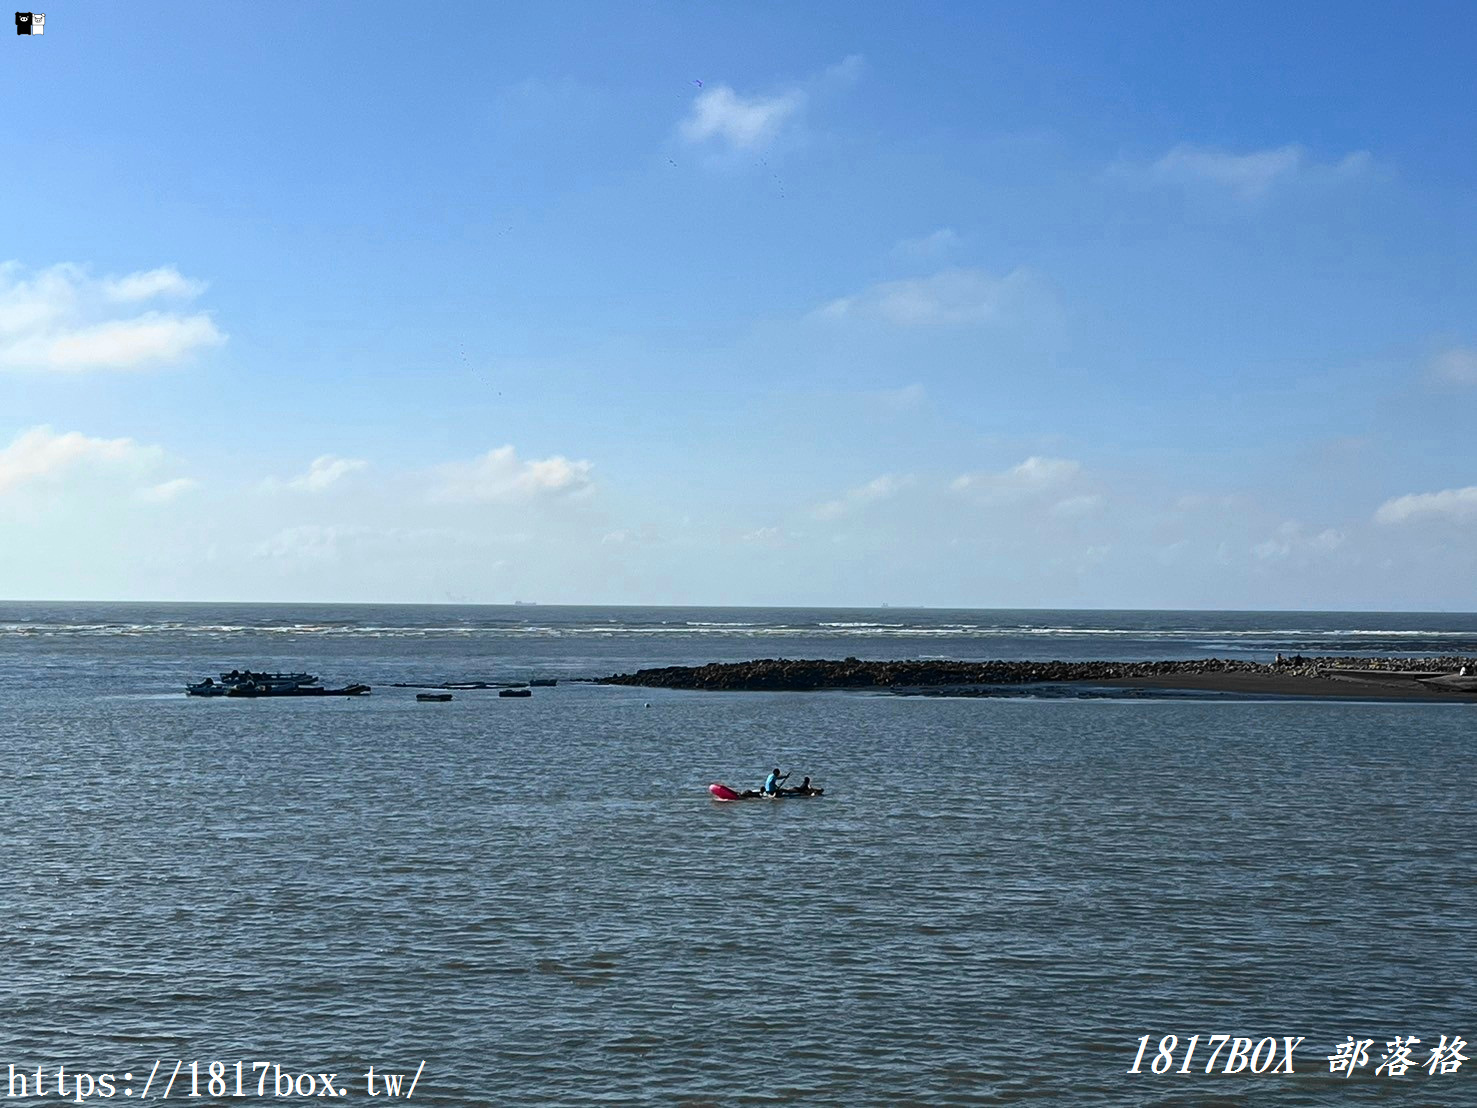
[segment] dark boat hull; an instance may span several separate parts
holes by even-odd
[[[372,691],[371,686],[358,684],[337,689],[330,689],[314,686],[282,689],[262,688],[246,686],[233,686],[225,693],[229,698],[272,698],[295,697],[352,696],[366,695]]]
[[[726,802],[740,800],[763,799],[769,800],[808,799],[823,795],[825,789],[819,788],[783,790],[773,794],[767,794],[759,790],[736,790],[722,783],[713,783],[708,786],[709,792],[715,799]]]

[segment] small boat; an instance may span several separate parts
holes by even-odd
[[[246,669],[220,673],[220,681],[207,677],[204,681],[186,686],[187,695],[208,697],[234,695],[310,695],[321,694],[324,690],[317,687],[319,677],[305,673],[259,672]],[[248,686],[267,691],[253,694],[241,694],[233,691]],[[309,690],[306,694],[295,690]]]
[[[357,696],[368,694],[372,691],[371,686],[363,684],[353,684],[340,688],[330,689],[319,686],[307,686],[283,687],[252,683],[243,683],[229,687],[225,695],[235,698]]]
[[[532,687],[555,687],[557,684],[557,679],[532,679],[527,683]]]
[[[450,693],[421,692],[416,695],[416,700],[423,702],[447,702],[453,700],[453,695]]]
[[[506,688],[499,691],[499,697],[508,698],[525,698],[533,696],[530,688]]]
[[[294,696],[355,696],[371,693],[371,686],[357,683],[340,688],[330,689],[321,686],[319,677],[303,672],[271,672],[234,669],[220,674],[219,682],[209,677],[198,683],[185,685],[186,695],[208,697],[224,696],[248,698]]]
[[[720,801],[730,801],[756,799],[780,800],[785,799],[800,799],[821,796],[825,791],[821,788],[809,788],[781,789],[771,795],[758,790],[751,789],[741,791],[735,790],[725,784],[716,782],[708,786],[708,790],[713,797]]]

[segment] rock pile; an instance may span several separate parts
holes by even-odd
[[[943,661],[891,661],[763,659],[738,663],[712,663],[695,667],[669,667],[601,678],[600,684],[703,690],[788,690],[851,689],[1052,683],[1160,677],[1183,674],[1232,673],[1316,677],[1325,669],[1399,671],[1415,668],[1455,672],[1464,664],[1477,665],[1477,660],[1465,658],[1344,658],[1300,656],[1282,664],[1220,659],[1119,662],[1095,661],[997,661],[975,662]]]

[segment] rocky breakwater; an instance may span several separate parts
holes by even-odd
[[[1160,676],[1187,673],[1226,672],[1286,673],[1298,672],[1289,666],[1275,667],[1251,662],[1217,660],[1133,662],[998,661],[978,662],[936,661],[893,661],[762,659],[738,663],[712,663],[700,666],[651,669],[603,678],[601,684],[726,691],[856,689],[1046,683]]]
[[[1096,661],[894,661],[763,659],[737,663],[711,663],[699,666],[650,669],[602,678],[601,684],[680,689],[727,691],[853,689],[898,689],[1096,682],[1234,674],[1259,675],[1271,678],[1317,678],[1327,670],[1363,670],[1375,674],[1408,669],[1417,664],[1424,670],[1454,672],[1473,660],[1458,658],[1422,659],[1299,657],[1281,663],[1215,659],[1120,662]]]

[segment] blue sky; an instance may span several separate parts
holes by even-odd
[[[0,447],[0,595],[16,598],[1148,607],[1477,609],[1477,202],[1471,5],[1243,5],[1219,12],[1172,4],[832,4],[246,5],[71,3],[48,11],[45,35],[0,46],[0,91],[12,109],[0,146]]]

